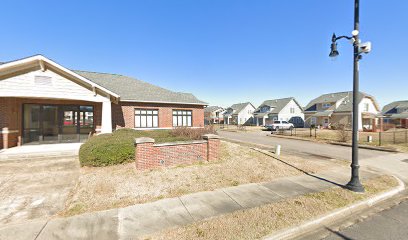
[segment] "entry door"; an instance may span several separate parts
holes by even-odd
[[[63,142],[69,143],[70,142],[79,142],[79,107],[77,106],[62,106],[61,108],[60,129],[60,141]]]
[[[57,142],[58,140],[59,129],[58,126],[58,107],[54,105],[49,105],[51,106],[43,105],[45,106],[41,106],[41,123],[42,141],[45,143],[50,143]]]

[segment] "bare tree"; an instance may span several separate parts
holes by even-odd
[[[351,135],[349,130],[346,125],[342,124],[337,124],[335,127],[335,128],[337,132],[337,140],[340,142],[347,142],[351,139]]]

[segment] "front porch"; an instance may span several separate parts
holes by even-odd
[[[26,98],[10,97],[0,97],[0,149],[5,149],[17,146],[58,143],[68,143],[83,142],[87,140],[91,134],[100,133],[102,129],[102,113],[104,105],[111,104],[110,102],[105,103],[75,100],[51,99]],[[111,117],[111,113],[106,110],[109,114]]]

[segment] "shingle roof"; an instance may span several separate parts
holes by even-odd
[[[209,106],[204,109],[205,112],[211,112],[221,109],[221,110],[224,108],[217,106]]]
[[[385,114],[391,110],[395,108],[408,108],[408,100],[404,100],[406,101],[396,101],[391,103],[384,106],[382,110],[382,114]]]
[[[230,115],[237,114],[241,111],[249,104],[253,106],[250,102],[246,102],[244,103],[240,103],[234,104],[228,108],[234,109],[233,110],[233,112],[232,113],[228,113],[225,115]]]
[[[206,105],[208,104],[198,99],[191,93],[174,92],[151,84],[146,82],[122,75],[114,74],[92,72],[73,70],[74,72],[107,89],[119,95],[120,95],[121,100],[139,102],[154,102],[177,103]]]
[[[352,111],[353,99],[353,94],[352,90],[347,92],[343,92],[324,94],[315,99],[314,99],[305,107],[305,111],[311,107],[317,104],[335,102],[342,100],[342,102],[337,109],[334,110],[334,112],[345,112]],[[372,96],[363,92],[359,92],[359,96],[358,100],[360,103],[363,98],[367,97],[372,99],[375,106],[379,109],[379,106],[375,98]]]
[[[273,113],[277,114],[278,113],[292,100],[294,100],[299,107],[302,108],[293,97],[288,97],[290,98],[286,98],[269,100],[264,101],[254,112],[259,111],[262,106],[267,106],[275,108],[270,112],[268,113]]]

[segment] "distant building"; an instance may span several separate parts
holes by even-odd
[[[295,127],[304,127],[304,118],[303,109],[293,96],[288,98],[276,99],[264,101],[254,112],[254,117],[256,125],[259,126],[271,124],[276,120],[287,121],[294,124]]]
[[[342,92],[325,94],[314,99],[306,106],[304,111],[305,117],[305,127],[318,126],[325,128],[329,128],[341,124],[347,126],[351,126],[352,120],[353,92],[349,91],[350,92]],[[378,118],[378,114],[380,111],[379,105],[374,97],[361,91],[359,94],[359,117],[358,126],[359,130],[374,131],[376,130],[379,124]]]
[[[209,106],[204,109],[204,115],[205,123],[208,124],[220,124],[224,123],[224,115],[225,109],[221,107],[217,106]]]
[[[253,117],[253,113],[255,109],[255,107],[249,102],[244,102],[246,103],[242,103],[234,104],[228,108],[226,110],[224,114],[224,123],[227,124],[249,125],[250,125],[254,124]]]
[[[393,102],[385,106],[382,110],[382,114],[384,117],[384,123],[394,124],[399,127],[406,128],[408,128],[408,100],[404,100],[406,101],[399,101]]]

